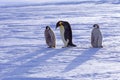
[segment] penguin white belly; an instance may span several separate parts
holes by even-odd
[[[63,26],[60,26],[60,32],[62,40],[64,44],[64,47],[67,47],[67,45],[69,41],[68,38],[66,42],[64,34],[65,30]]]

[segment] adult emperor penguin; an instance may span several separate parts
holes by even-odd
[[[103,47],[102,44],[102,36],[101,32],[99,28],[99,25],[98,24],[94,24],[93,27],[91,34],[91,43],[92,47],[97,48],[102,48]]]
[[[62,40],[64,44],[64,47],[77,47],[75,46],[77,45],[73,44],[72,39],[72,32],[70,24],[66,21],[58,21],[56,25],[56,29],[58,27],[60,27],[60,32]]]
[[[56,46],[56,42],[55,35],[51,28],[48,26],[47,25],[44,33],[46,42],[46,43],[48,46],[48,48],[55,48]]]

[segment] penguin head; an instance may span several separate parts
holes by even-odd
[[[48,26],[46,26],[46,30],[50,30],[50,27]]]
[[[56,25],[56,28],[61,27],[59,26],[63,25],[63,21],[58,21]]]
[[[69,22],[65,21],[58,21],[56,25],[56,28],[63,26],[64,28],[68,26],[70,26]]]
[[[93,27],[95,28],[99,28],[99,25],[98,24],[94,24]]]

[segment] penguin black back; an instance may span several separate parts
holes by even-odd
[[[65,30],[64,37],[65,35],[65,40],[69,39],[69,41],[68,45],[71,45],[72,43],[72,32],[70,24],[66,21],[64,21],[63,24]]]

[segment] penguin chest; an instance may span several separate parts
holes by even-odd
[[[64,36],[64,33],[65,31],[63,26],[60,26],[60,30],[61,36]]]
[[[67,44],[67,41],[65,39],[65,35],[64,37],[65,31],[65,30],[63,26],[60,26],[60,32],[62,40],[64,43],[65,44]]]

